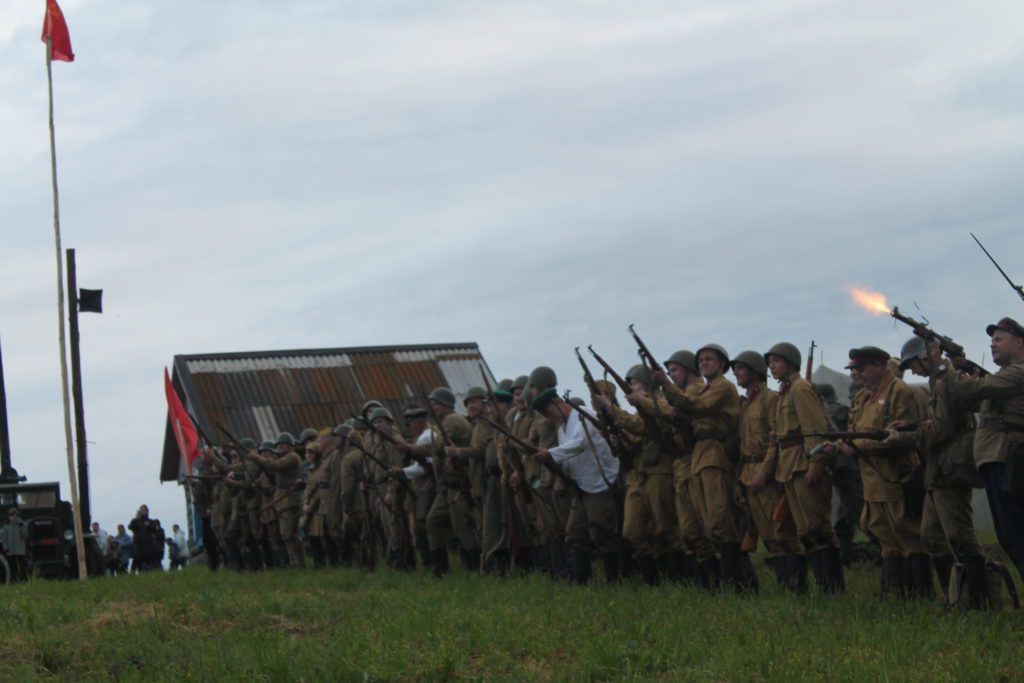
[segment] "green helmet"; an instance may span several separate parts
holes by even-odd
[[[362,416],[367,417],[371,409],[378,407],[383,407],[383,404],[379,401],[371,399],[365,402],[362,407],[360,413]]]
[[[428,416],[428,411],[417,403],[408,403],[403,409],[402,415],[407,419],[414,419]]]
[[[529,376],[523,375],[519,376],[514,380],[512,388],[513,390],[517,389],[522,390],[529,384]]]
[[[296,443],[295,439],[293,435],[287,432],[281,432],[278,436],[275,442],[275,446],[285,445],[294,446]]]
[[[487,395],[484,389],[478,386],[472,386],[465,392],[463,403],[466,404],[473,399],[486,399]]]
[[[928,353],[926,341],[922,337],[913,336],[903,345],[900,356],[901,357],[900,370],[906,370],[909,366],[910,362],[914,360],[923,360],[927,358]]]
[[[586,403],[584,399],[578,396],[572,396],[569,398],[569,402],[579,407],[585,407]]]
[[[259,452],[271,452],[275,451],[275,442],[268,440],[264,440],[259,446]]]
[[[430,394],[428,398],[450,408],[454,408],[456,401],[454,393],[448,387],[436,387]]]
[[[510,393],[514,390],[514,385],[513,380],[505,378],[500,381],[499,380],[496,390],[506,391]]]
[[[800,350],[793,344],[786,342],[780,342],[771,347],[768,352],[763,355],[767,363],[769,356],[774,355],[778,356],[784,359],[797,369],[801,368],[802,364],[802,356]]]
[[[338,425],[332,430],[332,435],[340,437],[347,437],[352,430],[351,425],[346,422]]]
[[[531,372],[528,379],[528,383],[533,387],[540,389],[557,386],[557,376],[554,370],[546,366],[539,366]]]
[[[317,439],[319,434],[317,430],[313,428],[307,428],[302,430],[298,440],[300,444],[305,444],[310,441]]]
[[[696,356],[699,356],[704,350],[711,350],[715,352],[719,355],[726,367],[728,367],[730,363],[730,356],[724,347],[718,344],[710,343],[699,348],[696,352]]]
[[[699,372],[696,360],[696,356],[693,352],[685,350],[681,350],[672,354],[665,363],[666,365],[669,363],[674,363],[683,367],[696,373]]]
[[[625,378],[627,381],[637,381],[649,387],[652,387],[652,378],[650,373],[646,366],[639,364],[633,366],[627,373]]]
[[[737,363],[742,364],[748,367],[763,378],[767,376],[767,364],[764,355],[757,352],[748,350],[740,353],[732,360],[731,366],[734,370]]]
[[[252,438],[246,437],[239,440],[240,445],[246,449],[253,450],[257,448],[256,442]]]
[[[381,407],[376,407],[370,412],[369,419],[371,423],[379,419],[385,419],[394,422],[394,418],[391,412],[387,408]]]

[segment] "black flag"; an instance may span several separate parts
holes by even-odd
[[[102,313],[102,300],[103,290],[95,290],[80,288],[79,290],[78,305],[79,311],[85,313]]]

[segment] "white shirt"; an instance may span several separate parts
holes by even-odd
[[[426,470],[419,462],[415,462],[409,466],[402,469],[407,480],[414,480],[426,474]],[[436,439],[440,439],[439,434],[436,437],[431,427],[427,427],[417,438],[415,444],[417,446],[423,446],[429,444]],[[428,457],[426,461],[431,462],[433,459]]]
[[[613,455],[611,447],[596,428],[582,420],[575,409],[558,429],[558,446],[548,450],[554,461],[562,466],[584,492],[591,493],[598,493],[606,490],[618,480],[619,460]],[[583,408],[588,414],[594,415],[589,409]]]

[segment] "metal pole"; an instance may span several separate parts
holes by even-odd
[[[2,357],[2,350],[0,350],[0,481],[6,482],[10,479],[16,482],[17,474],[12,472],[12,468],[7,409],[6,395]]]
[[[82,524],[82,531],[88,534],[91,523],[91,515],[88,460],[82,384],[80,350],[80,340],[78,320],[78,297],[75,249],[66,249],[67,287],[69,309],[69,329],[72,397],[75,417],[75,431],[77,450],[78,481]]]

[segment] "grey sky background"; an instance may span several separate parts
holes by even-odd
[[[53,65],[64,245],[77,248],[80,286],[105,289],[105,315],[81,317],[94,518],[110,529],[146,501],[166,525],[185,522],[179,487],[157,483],[166,412],[161,373],[177,353],[477,340],[496,375],[514,377],[541,363],[556,367],[566,388],[582,389],[571,348],[591,343],[624,371],[636,359],[625,325],[633,322],[657,354],[719,341],[733,353],[786,339],[805,349],[815,338],[829,366],[841,367],[849,346],[873,343],[897,352],[907,332],[850,304],[847,286],[880,290],[909,313],[916,301],[935,326],[987,359],[984,325],[1007,313],[1024,319],[1024,308],[967,236],[974,230],[1019,282],[1024,276],[1024,4],[1005,2],[454,2],[240,2],[63,0],[77,62]],[[15,465],[31,479],[67,481],[60,402],[44,51],[39,39],[43,1],[0,4],[0,215],[2,222],[0,318]]]

